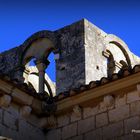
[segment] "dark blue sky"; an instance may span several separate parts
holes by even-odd
[[[37,31],[46,29],[47,30],[55,30],[64,26],[72,23],[83,18],[87,19],[105,31],[105,32],[114,34],[118,36],[126,42],[132,52],[140,56],[140,1],[138,0],[68,0],[38,0],[0,0],[0,52],[1,52],[21,44],[32,34]]]

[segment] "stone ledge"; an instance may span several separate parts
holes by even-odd
[[[56,114],[57,114],[70,110],[72,110],[73,106],[78,105],[82,106],[84,104],[94,100],[100,97],[102,97],[106,95],[118,93],[123,91],[124,90],[126,92],[130,90],[134,89],[135,86],[139,83],[140,83],[140,73],[137,73],[133,74],[123,78],[116,81],[111,81],[113,82],[103,85],[102,85],[93,89],[88,90],[76,95],[68,97],[62,100],[58,101],[57,102],[57,109]]]

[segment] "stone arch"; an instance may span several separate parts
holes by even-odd
[[[124,41],[121,40],[121,39],[114,35],[110,34],[108,34],[105,38],[106,45],[105,50],[106,50],[109,44],[113,44],[121,50],[123,54],[126,59],[126,61],[129,67],[131,67],[131,62],[130,58],[129,53],[130,52],[127,45],[126,45]]]
[[[56,39],[54,33],[50,31],[44,30],[46,31],[40,31],[36,33],[31,36],[26,40],[25,41],[22,45],[23,49],[23,52],[22,53],[20,62],[23,67],[27,61],[29,61],[31,57],[38,57],[38,55],[38,52],[42,53],[40,55],[41,58],[43,54],[43,57],[48,57],[48,56],[52,50],[53,51],[55,52],[56,50]],[[39,45],[38,48],[36,47],[38,43],[38,46],[40,42],[40,45],[47,45],[39,48]],[[36,54],[34,53],[37,53],[36,55],[37,55],[37,56],[36,56],[32,56]],[[35,47],[32,46],[36,45],[35,46]],[[33,51],[37,51],[35,52]]]
[[[28,79],[29,74],[28,67],[27,69],[26,64],[33,58],[37,59],[36,60],[35,63],[38,70],[39,80],[39,93],[43,93],[45,88],[44,85],[45,82],[50,92],[51,97],[52,96],[52,92],[48,83],[45,79],[45,70],[49,64],[48,57],[51,52],[55,53],[56,49],[56,39],[53,32],[49,31],[41,31],[34,34],[30,37],[22,44],[23,50],[23,52],[21,58],[21,64],[24,69],[23,76],[24,74],[25,79]]]

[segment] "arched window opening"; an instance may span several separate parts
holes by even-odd
[[[35,58],[31,59],[28,63],[28,66],[35,66],[35,63],[36,59]]]
[[[56,70],[55,63],[54,54],[52,51],[52,54],[51,52],[48,58],[48,59],[50,63],[46,69],[45,71],[48,76],[49,76],[52,81],[52,82],[56,82]]]
[[[31,87],[35,87],[34,88],[38,94],[39,92],[39,77],[38,73],[30,73],[30,75],[28,77],[28,82],[33,86]],[[54,96],[55,92],[54,94],[54,86],[53,88],[51,84],[50,86],[50,81],[48,81],[48,78],[45,74],[45,79],[44,84],[45,92],[47,95],[48,96],[52,96],[50,97]]]
[[[47,57],[44,61],[44,59],[40,61],[33,57],[31,57],[26,61],[25,68],[23,76],[25,80],[24,81],[24,82],[33,86],[37,93],[40,93],[40,90],[39,90],[42,85],[42,89],[44,89],[44,92],[48,94],[50,96],[55,96],[56,94],[56,88],[54,80],[55,82],[55,64],[54,55],[55,54],[51,53],[48,58]],[[41,79],[40,75],[39,77],[40,69],[42,66],[39,64],[43,64],[44,66],[44,75],[42,75],[42,76],[44,83],[45,84],[40,83],[40,77]],[[43,63],[41,62],[42,61],[43,61]],[[50,63],[48,62],[50,61]],[[49,61],[48,60],[49,58]]]
[[[26,61],[25,67],[23,75],[24,79],[24,83],[27,83],[28,85],[28,77],[32,68],[33,69],[35,70],[34,67],[35,67],[35,63],[36,59],[33,57],[29,57],[31,58],[27,58]],[[37,73],[37,68],[36,71]]]
[[[41,37],[36,39],[35,39],[29,43],[25,43],[27,46],[23,54],[21,62],[22,62],[22,64],[25,68],[24,75],[25,81],[28,85],[29,82],[33,86],[37,93],[41,94],[41,95],[47,92],[48,93],[49,93],[51,97],[52,95],[54,96],[56,92],[55,89],[55,82],[52,81],[55,81],[55,65],[54,54],[50,52],[52,52],[55,48],[54,47],[54,43],[52,39],[53,38]],[[37,59],[32,59],[35,58]],[[28,60],[30,61],[27,61]]]

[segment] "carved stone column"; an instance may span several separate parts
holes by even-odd
[[[35,61],[36,65],[37,69],[38,67],[39,74],[38,72],[39,78],[39,93],[42,94],[44,93],[44,90],[45,86],[44,88],[45,76],[45,70],[49,64],[50,62],[47,60],[43,61],[45,60],[37,60]]]

